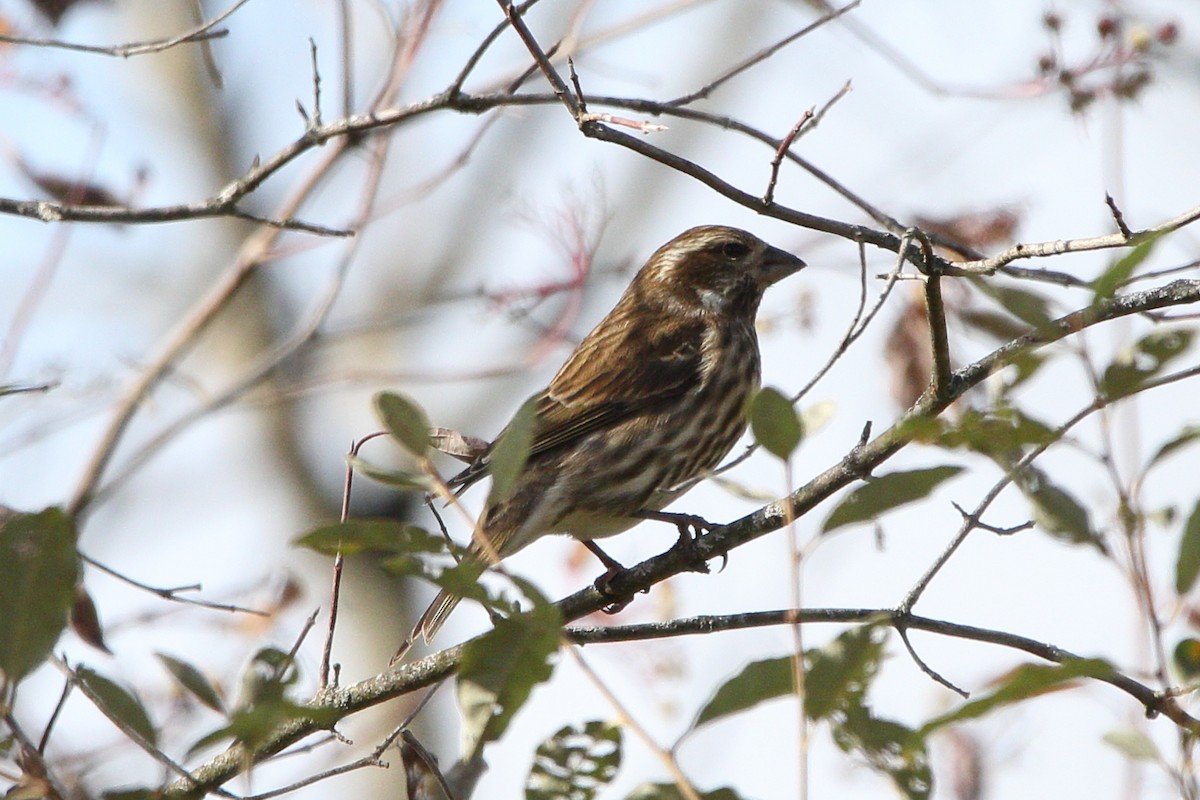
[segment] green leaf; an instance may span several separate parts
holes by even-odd
[[[783,696],[794,695],[793,659],[790,655],[749,663],[736,675],[726,680],[701,709],[692,726],[693,730],[709,722],[747,710],[763,702]]]
[[[426,577],[441,588],[461,598],[475,600],[490,608],[496,607],[497,599],[478,581],[487,565],[477,558],[465,558],[459,563],[443,570],[438,574]]]
[[[429,475],[385,468],[370,463],[356,456],[348,456],[347,460],[354,471],[380,483],[403,490],[414,491],[433,491],[436,487],[436,483]]]
[[[161,800],[162,794],[161,790],[155,790],[143,787],[138,788],[118,789],[106,791],[101,795],[102,800]]]
[[[1163,763],[1162,757],[1155,743],[1144,732],[1131,728],[1124,728],[1108,732],[1101,738],[1104,742],[1114,747],[1132,760],[1159,763]]]
[[[1037,664],[1025,664],[1011,671],[1001,685],[989,694],[966,702],[957,709],[927,722],[918,732],[924,736],[948,724],[978,718],[1000,707],[1073,686],[1082,678],[1107,678],[1115,674],[1112,666],[1104,659],[1073,659],[1060,664],[1047,665]]]
[[[511,493],[524,468],[533,440],[534,429],[537,421],[537,397],[532,397],[524,403],[497,439],[489,454],[489,472],[492,478],[488,502],[489,506],[506,499]]]
[[[335,708],[314,709],[285,699],[274,699],[236,710],[227,724],[200,738],[188,749],[188,758],[192,757],[205,748],[229,738],[251,749],[257,748],[277,735],[283,726],[300,721],[310,721],[320,728],[330,728],[341,718],[342,712]]]
[[[1007,467],[1028,447],[1044,445],[1054,439],[1056,433],[1049,426],[1010,407],[1002,406],[983,411],[972,409],[965,411],[955,423],[946,426],[936,441],[943,447],[960,448],[983,454],[996,459]]]
[[[1170,330],[1161,330],[1155,331],[1142,338],[1136,345],[1137,350],[1154,360],[1160,368],[1170,361],[1185,354],[1190,347],[1194,337],[1194,332],[1190,329],[1177,328]]]
[[[345,714],[344,710],[334,707],[315,708],[292,701],[286,695],[288,689],[299,682],[300,677],[295,658],[288,652],[275,647],[264,647],[257,651],[242,674],[236,709],[230,715],[227,723],[197,740],[188,751],[189,758],[206,747],[229,738],[254,749],[276,736],[282,727],[297,721],[308,721],[321,728],[330,728]]]
[[[1182,595],[1191,590],[1200,571],[1200,501],[1198,501],[1191,514],[1185,526],[1177,559],[1175,585],[1177,594]]]
[[[426,553],[436,553],[445,551],[444,540],[439,536],[426,531],[418,527],[390,519],[372,518],[355,518],[342,523],[333,523],[320,526],[296,539],[293,544],[328,555],[335,555],[339,552],[348,557],[366,552],[388,554],[421,552]]]
[[[515,714],[528,698],[535,685],[548,679],[552,672],[551,660],[559,645],[562,621],[558,608],[538,596],[529,612],[497,620],[493,629],[464,645],[457,685],[457,699],[463,718],[462,732],[464,759],[475,758],[486,743],[501,736]]]
[[[994,281],[974,280],[973,286],[1002,306],[1006,311],[1033,328],[1041,328],[1047,326],[1053,319],[1047,299],[1038,294],[1014,287],[997,285]]]
[[[845,631],[823,648],[805,653],[808,664],[805,686],[806,715],[814,721],[826,719],[838,711],[861,702],[878,670],[888,630],[877,624],[865,624]]]
[[[201,703],[205,706],[219,713],[225,713],[224,704],[215,688],[203,674],[191,664],[166,654],[160,652],[155,654],[173,677]]]
[[[778,458],[786,461],[796,449],[804,433],[802,422],[789,399],[776,389],[767,386],[755,395],[751,404],[749,416],[750,426],[757,442]]]
[[[1176,668],[1185,681],[1193,681],[1200,677],[1200,641],[1194,638],[1185,638],[1178,643],[1173,651],[1173,661]]]
[[[98,707],[105,715],[131,729],[152,745],[157,743],[158,734],[140,700],[133,694],[111,680],[82,665],[76,669],[75,674],[83,691]]]
[[[808,716],[815,721],[824,719],[843,706],[852,695],[861,696],[876,673],[887,631],[876,624],[865,624],[847,630],[823,648],[806,651],[805,703]],[[793,659],[790,655],[750,663],[736,675],[726,680],[700,710],[690,730],[733,714],[740,713],[772,699],[795,695]]]
[[[566,725],[538,746],[525,788],[525,800],[593,800],[598,790],[609,784],[616,775],[621,762],[622,750],[622,733],[620,727],[608,722],[588,721],[582,728]]]
[[[1100,389],[1106,398],[1114,399],[1137,393],[1150,378],[1155,377],[1172,361],[1187,352],[1191,345],[1194,335],[1191,330],[1178,328],[1171,330],[1157,330],[1147,335],[1121,354],[1105,369],[1100,382]]]
[[[0,518],[0,669],[6,682],[15,683],[37,667],[47,658],[65,627],[75,598],[75,585],[79,578],[78,558],[75,547],[76,532],[73,520],[57,507],[33,514],[9,512]]]
[[[1085,508],[1066,491],[1052,484],[1042,483],[1036,491],[1027,495],[1034,505],[1034,518],[1036,523],[1046,531],[1076,543],[1098,543],[1096,537],[1090,526],[1088,514]]]
[[[873,520],[884,512],[921,499],[930,494],[938,485],[961,472],[963,468],[951,465],[903,472],[896,472],[877,477],[846,495],[825,520],[821,529],[822,535],[845,525]]]
[[[293,657],[287,652],[275,647],[265,647],[256,652],[240,677],[240,684],[236,703],[239,709],[245,710],[260,706],[267,706],[284,701],[288,687],[296,683],[299,677]]]
[[[1125,285],[1136,269],[1149,255],[1158,240],[1156,236],[1147,239],[1135,246],[1101,274],[1092,284],[1095,302],[1111,298],[1119,288]]]
[[[1013,375],[1002,387],[1006,393],[1026,382],[1040,371],[1043,366],[1051,362],[1050,354],[1040,351],[1028,351],[1015,356],[1010,364]]]
[[[685,796],[680,791],[676,784],[657,783],[659,784],[643,783],[627,796],[627,800],[685,800]],[[703,800],[742,800],[741,795],[727,786],[707,792],[698,792],[699,797]]]
[[[425,456],[430,448],[430,424],[424,410],[412,399],[402,395],[390,392],[380,392],[375,395],[373,402],[377,416],[396,440],[409,451],[419,457]]]
[[[1051,482],[1043,471],[1035,467],[1027,466],[1014,475],[1014,481],[1031,505],[1034,519],[1038,527],[1057,539],[1072,544],[1088,544],[1107,554],[1107,548],[1102,539],[1091,527],[1087,509],[1065,490]]]
[[[1146,468],[1148,470],[1158,464],[1176,451],[1195,442],[1200,439],[1200,426],[1185,426],[1177,436],[1163,444],[1149,461]]]
[[[1017,338],[1030,330],[1027,325],[1014,321],[1012,317],[995,311],[969,308],[958,310],[957,315],[966,325],[991,337],[998,342],[1006,342]]]
[[[854,702],[838,713],[833,720],[831,732],[835,742],[844,751],[861,755],[872,769],[891,778],[899,791],[910,800],[926,800],[932,792],[932,775],[924,735],[894,721],[875,717],[869,708],[862,704],[862,697],[856,697]]]
[[[446,543],[441,537],[417,527],[390,519],[357,518],[341,523],[333,523],[321,526],[295,540],[294,544],[332,555],[341,552],[347,556],[369,553],[382,555],[378,565],[392,574],[431,578],[436,574],[435,559],[426,558],[433,554],[443,554],[446,550]]]

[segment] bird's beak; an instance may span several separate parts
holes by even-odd
[[[763,254],[757,274],[758,283],[765,288],[794,273],[807,265],[804,261],[792,254],[769,245]]]

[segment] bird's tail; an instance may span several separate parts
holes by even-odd
[[[428,645],[460,602],[462,597],[443,589],[421,616],[404,642],[389,663],[394,664],[403,657],[419,638],[423,639]],[[506,556],[511,552],[506,546],[511,537],[500,535],[493,539],[491,544],[485,548],[478,541],[474,542],[463,556],[459,566],[473,568],[472,578],[477,580],[488,564]]]
[[[461,600],[461,598],[445,590],[442,590],[417,622],[409,638],[415,640],[418,635],[428,643],[432,640]]]
[[[419,638],[428,643],[432,640],[461,600],[462,598],[443,589],[421,616],[401,646],[392,658],[390,663],[394,664],[401,659],[416,642]]]

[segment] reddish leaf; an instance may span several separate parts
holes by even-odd
[[[82,584],[76,584],[74,592],[74,599],[69,619],[72,630],[84,641],[94,647],[110,655],[111,651],[103,640],[103,633],[94,602]]]

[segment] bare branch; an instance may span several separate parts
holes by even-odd
[[[1081,309],[1012,342],[955,373],[950,392],[941,398],[928,391],[895,425],[872,440],[864,430],[864,440],[851,457],[820,474],[787,497],[695,539],[698,557],[709,560],[784,526],[891,457],[909,442],[912,418],[936,416],[960,395],[1021,355],[1102,322],[1163,307],[1200,302],[1200,280],[1179,280],[1170,285],[1113,299]],[[569,638],[580,643],[652,638],[736,627],[821,621],[861,622],[883,614],[895,625],[1013,647],[1058,662],[1078,657],[1054,646],[1012,634],[913,616],[901,610],[802,610],[703,618],[656,625],[593,629],[568,628]],[[309,705],[315,710],[336,709],[342,717],[440,682],[458,669],[464,645],[457,645],[412,663],[400,664],[380,675],[345,688],[325,687]],[[195,783],[179,780],[166,789],[165,797],[189,797],[224,783],[247,767],[321,729],[314,720],[293,720],[281,726],[253,753],[237,744],[193,772]],[[690,568],[694,556],[675,548],[613,576],[609,591],[629,596]],[[1200,732],[1200,722],[1181,709],[1170,693],[1158,693],[1121,673],[1101,679],[1134,696],[1151,713],[1160,713],[1188,730]],[[595,612],[610,601],[592,585],[559,601],[564,620],[572,621]],[[1200,373],[1200,367],[1144,384],[1144,391]]]
[[[4,43],[61,49],[125,58],[160,52],[185,43],[203,42],[228,36],[228,29],[213,29],[250,0],[238,0],[233,5],[215,17],[181,34],[168,38],[106,46],[80,44],[41,38],[30,38],[0,34],[0,43]]]
[[[843,7],[827,11],[823,16],[801,29],[764,48],[731,68],[698,90],[666,102],[669,106],[684,106],[707,97],[720,86],[756,65],[766,60],[785,47],[811,32],[840,17],[858,6],[862,0],[854,0]]]
[[[1014,245],[1000,254],[990,258],[954,264],[958,269],[974,274],[992,274],[1000,268],[1018,259],[1050,257],[1064,254],[1116,248],[1135,245],[1146,239],[1175,231],[1200,219],[1200,205],[1155,226],[1130,233],[1121,232],[1102,236]]]
[[[1125,220],[1122,212],[1117,205],[1115,200],[1110,193],[1105,193],[1105,200],[1115,223],[1119,231],[1128,239],[1134,235]]]
[[[154,759],[183,780],[192,780],[192,774],[184,767],[171,758],[121,717],[113,713],[103,699],[90,687],[86,681],[80,678],[75,669],[56,657],[50,660],[98,710],[131,741]],[[222,796],[233,797],[228,791],[217,788],[213,791]]]
[[[954,372],[949,389],[941,398],[928,391],[886,431],[856,447],[851,457],[819,474],[788,497],[769,504],[748,515],[695,539],[696,556],[705,560],[715,559],[735,548],[785,526],[787,518],[803,516],[840,489],[845,488],[879,466],[909,443],[914,435],[911,420],[936,417],[962,395],[995,372],[1029,352],[1106,321],[1161,308],[1200,302],[1200,280],[1178,280],[1168,285],[1095,304],[1058,319],[1003,346],[992,353]],[[628,597],[688,568],[687,560],[679,553],[667,552],[617,574],[609,583],[611,593]],[[600,609],[607,601],[593,586],[565,598],[560,605],[566,620]],[[1143,390],[1152,388],[1148,381]]]
[[[887,609],[835,609],[769,610],[732,615],[691,617],[660,623],[596,627],[569,626],[566,630],[567,636],[577,644],[593,644],[652,640],[733,630],[804,623],[866,623],[883,619],[893,627],[924,631],[954,638],[988,643],[1022,651],[1055,663],[1079,660],[1081,656],[1052,644],[1006,632],[913,615],[906,615]],[[1111,675],[1097,679],[1127,693],[1139,702],[1150,716],[1161,714],[1189,732],[1200,731],[1200,721],[1181,708],[1170,692],[1159,692],[1122,673],[1114,671]]]
[[[925,276],[924,288],[925,306],[930,338],[930,346],[932,353],[932,366],[929,391],[936,397],[943,396],[949,389],[952,367],[950,355],[946,315],[941,289],[941,275],[932,270]],[[932,246],[926,237],[920,235],[920,241],[925,254],[925,263],[931,266],[934,262],[932,256]]]
[[[183,592],[199,591],[203,587],[199,584],[193,584],[170,587],[159,587],[144,583],[124,574],[80,552],[80,560],[124,583],[157,596],[164,600],[215,610],[237,613],[245,613],[263,617],[269,616],[269,612],[236,605],[183,596]]]
[[[805,125],[814,118],[814,110],[810,107],[793,126],[776,149],[775,153],[770,162],[770,176],[766,190],[763,196],[763,201],[768,204],[773,203],[775,187],[777,183],[779,170],[785,155]]]

